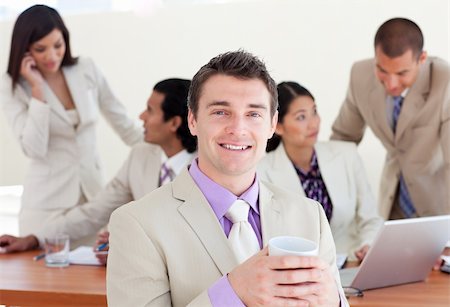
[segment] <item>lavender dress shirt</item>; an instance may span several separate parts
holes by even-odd
[[[260,223],[258,197],[259,195],[259,185],[256,176],[252,185],[240,196],[235,195],[209,178],[199,169],[197,159],[195,159],[189,168],[189,172],[195,182],[207,200],[214,212],[226,235],[228,237],[233,223],[224,216],[234,202],[238,199],[245,200],[250,206],[248,220],[254,231],[258,239],[261,249],[262,245],[261,227]],[[245,306],[231,286],[226,275],[213,284],[208,290],[208,294],[211,302],[214,307],[225,306]]]
[[[253,183],[242,195],[238,196],[216,183],[204,174],[198,167],[198,157],[192,163],[189,169],[189,173],[211,206],[227,237],[233,224],[224,216],[235,200],[240,199],[247,201],[250,206],[248,221],[254,230],[262,249],[262,243],[261,228],[259,212],[259,184],[256,175]],[[227,275],[225,275],[208,288],[208,294],[211,304],[215,307],[226,307],[230,306],[239,307],[246,307],[230,285]],[[346,301],[340,293],[341,302],[340,306],[347,306]]]

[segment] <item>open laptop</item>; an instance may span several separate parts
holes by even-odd
[[[436,261],[438,259],[450,237],[450,215],[438,216],[387,221],[378,233],[368,253],[359,267],[340,270],[342,286],[355,288],[362,290],[385,287],[399,284],[415,282],[424,280],[428,275]]]

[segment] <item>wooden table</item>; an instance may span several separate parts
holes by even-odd
[[[401,285],[364,291],[364,297],[352,297],[348,299],[351,306],[371,306],[375,307],[384,306],[390,306],[435,307],[441,306],[450,307],[450,274],[445,273],[438,271],[433,271],[424,282],[420,282]]]
[[[34,251],[7,255],[0,255],[0,304],[18,306],[106,306],[105,268],[94,266],[80,266],[72,265],[66,268],[47,268],[43,260],[33,262],[32,257],[40,252]],[[364,298],[353,297],[349,299],[351,306],[415,306],[420,307],[427,306],[450,306],[450,275],[439,271],[432,271],[425,282],[414,283],[378,289],[364,291]]]
[[[8,255],[0,254],[0,305],[28,306],[106,306],[106,271],[105,267],[95,266],[87,266],[71,265],[65,268],[49,268],[45,266],[44,258],[36,262],[32,258],[39,253],[39,251],[22,252]]]

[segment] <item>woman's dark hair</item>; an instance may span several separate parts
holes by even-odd
[[[305,88],[296,82],[289,81],[277,84],[278,98],[278,122],[283,123],[284,118],[286,115],[292,102],[298,97],[303,96],[307,96],[314,100],[315,100],[312,94]],[[272,138],[268,140],[266,151],[269,152],[275,150],[281,142],[281,137],[275,133]]]
[[[180,116],[182,121],[176,132],[184,148],[190,153],[195,152],[197,145],[197,141],[196,137],[191,135],[188,125],[187,115],[188,113],[187,98],[191,81],[190,80],[171,78],[173,79],[167,79],[157,83],[154,87],[153,90],[165,95],[163,102],[161,104],[161,108],[164,114],[164,122],[176,116]]]
[[[43,5],[34,5],[22,12],[18,17],[15,23],[13,30],[11,42],[11,46],[7,72],[12,77],[12,85],[14,89],[19,79],[20,75],[21,62],[26,52],[28,52],[30,45],[43,38],[55,29],[61,30],[65,42],[66,48],[63,60],[61,66],[69,66],[74,64],[77,62],[77,58],[72,57],[69,37],[69,33],[59,13],[53,8]]]

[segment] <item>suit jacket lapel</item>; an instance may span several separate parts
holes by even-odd
[[[392,147],[394,143],[394,134],[389,124],[387,119],[386,104],[386,96],[385,91],[383,86],[378,82],[373,88],[369,95],[369,101],[368,105],[371,110],[372,116],[372,123],[377,126],[380,134],[382,134],[382,139],[387,140]]]
[[[197,235],[208,253],[215,263],[220,272],[224,275],[232,270],[238,263],[228,243],[228,240],[217,218],[209,204],[191,177],[187,168],[173,181],[173,189],[174,197],[185,202],[178,208],[179,212]]]
[[[158,187],[159,181],[159,171],[161,167],[161,159],[162,149],[158,148],[151,148],[156,153],[145,156],[146,160],[144,172],[143,171],[144,177],[142,180],[147,183],[145,184],[148,189],[148,192],[152,191]]]
[[[303,189],[299,178],[289,158],[286,153],[283,143],[281,142],[277,148],[274,153],[274,158],[273,167],[268,171],[273,183],[282,182],[283,184],[283,188],[293,192],[299,193],[304,196],[306,196]]]
[[[57,114],[65,121],[69,124],[71,124],[70,120],[62,104],[46,82],[44,82],[44,97],[46,97],[47,101],[47,102],[52,110]]]
[[[84,123],[89,116],[89,108],[88,101],[89,103],[88,90],[89,88],[86,83],[86,79],[76,64],[72,66],[64,66],[62,69],[66,82],[75,105],[79,115],[80,119],[80,126]]]
[[[340,153],[329,150],[326,143],[317,143],[315,147],[316,151],[317,159],[319,166],[321,175],[327,189],[329,196],[334,207],[341,203],[340,199],[342,199],[341,195],[346,195],[348,190],[346,185],[347,181],[345,178],[345,166],[344,162],[342,158],[340,158]],[[336,223],[335,219],[331,219],[331,224]]]
[[[273,198],[273,194],[267,186],[262,182],[260,182],[259,202],[259,206],[262,238],[263,246],[266,246],[271,238],[276,236],[285,235],[283,228],[283,216],[282,212],[281,207]]]
[[[420,67],[420,71],[416,81],[409,91],[404,100],[398,120],[395,137],[397,142],[401,137],[411,122],[419,112],[426,102],[425,98],[429,92],[430,84],[430,64],[431,63],[427,62]]]

